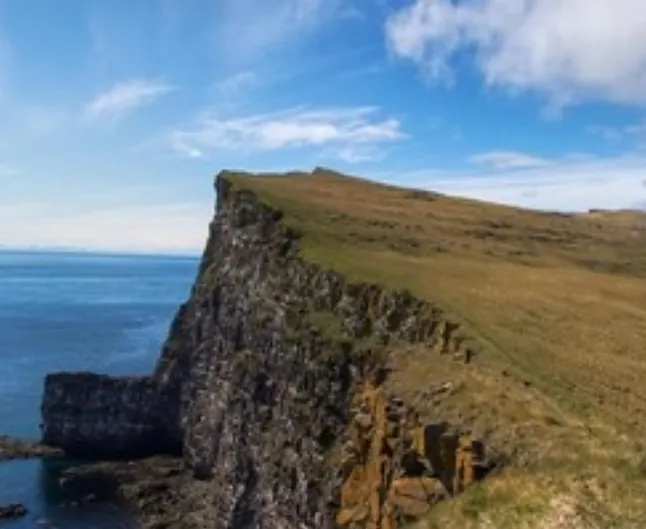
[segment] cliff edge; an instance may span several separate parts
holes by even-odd
[[[319,169],[310,174],[254,176],[223,171],[216,179],[217,209],[189,300],[178,310],[154,373],[148,377],[116,379],[91,373],[60,373],[47,376],[42,408],[42,441],[76,457],[121,461],[163,455],[182,459],[182,486],[175,492],[167,527],[262,528],[358,528],[393,529],[415,521],[453,520],[459,523],[497,523],[505,501],[491,500],[491,491],[507,494],[519,485],[546,489],[530,501],[510,494],[506,502],[521,507],[518,516],[544,523],[554,511],[556,498],[574,504],[577,524],[594,523],[577,510],[580,499],[571,488],[560,490],[550,480],[550,463],[581,458],[582,444],[597,456],[606,439],[590,435],[591,426],[582,424],[576,410],[562,406],[541,370],[525,369],[526,357],[487,329],[442,288],[428,296],[427,284],[455,281],[437,267],[453,256],[453,268],[464,267],[472,247],[446,233],[470,229],[468,214],[477,205],[436,195],[382,186]],[[491,285],[482,274],[500,256],[528,270],[541,249],[524,254],[514,247],[516,233],[507,219],[512,209],[501,209],[488,222],[494,236],[506,233],[480,257],[481,284],[471,290],[476,304]],[[554,251],[540,263],[580,260],[579,267],[589,255]],[[633,261],[617,272],[637,282],[639,278]],[[589,222],[555,216],[549,220],[553,238],[560,222]],[[488,486],[476,484],[495,469]],[[448,207],[459,222],[441,212]],[[477,234],[468,240],[480,244],[483,238]],[[424,275],[412,273],[427,265]]]

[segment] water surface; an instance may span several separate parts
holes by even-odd
[[[151,371],[173,315],[180,303],[186,299],[197,268],[197,259],[189,258],[10,252],[0,252],[0,433],[32,438],[38,438],[39,410],[44,375],[49,372],[87,370],[111,374],[144,374]],[[61,488],[56,478],[60,465],[36,461],[0,463],[0,504],[23,502],[30,511],[27,517],[2,523],[3,529],[24,529],[38,527],[85,529],[132,528],[132,520],[99,485],[88,484],[88,491],[69,491]],[[100,501],[80,501],[90,494],[96,494]]]

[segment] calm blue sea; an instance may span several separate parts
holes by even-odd
[[[151,372],[174,312],[187,296],[196,271],[197,259],[191,258],[0,252],[0,433],[33,438],[38,438],[39,410],[43,380],[46,372],[66,370],[89,370],[112,374],[139,374]],[[23,502],[31,512],[26,518],[2,523],[3,529],[23,529],[41,527],[110,529],[133,526],[126,513],[107,498],[103,501],[77,504],[79,494],[86,495],[93,491],[69,492],[57,486],[56,467],[37,461],[0,463],[0,504]]]

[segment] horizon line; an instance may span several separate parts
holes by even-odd
[[[139,251],[111,249],[99,249],[75,247],[66,248],[45,246],[41,247],[27,246],[4,246],[0,244],[0,253],[47,254],[80,255],[86,255],[124,257],[155,257],[185,259],[199,259],[201,255],[200,250],[193,253],[186,251],[176,252],[161,250]]]

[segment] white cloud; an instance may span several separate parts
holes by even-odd
[[[351,145],[349,146],[345,146],[341,148],[336,152],[336,156],[347,163],[356,163],[379,160],[379,159],[383,158],[384,153],[380,148],[374,145]]]
[[[412,4],[397,11],[387,21],[387,36],[390,47],[399,56],[417,62],[431,78],[452,78],[452,60],[461,52],[470,52],[476,67],[489,85],[496,85],[514,91],[532,90],[546,96],[553,108],[584,100],[602,100],[611,102],[642,105],[646,103],[646,4],[641,0],[476,0],[458,2],[448,0],[415,0]]]
[[[109,208],[61,215],[59,210],[50,204],[40,203],[23,203],[0,207],[0,245],[12,247],[60,247],[86,250],[184,254],[201,252],[206,238],[206,230],[213,213],[213,205],[207,202],[132,206]]]
[[[118,83],[108,90],[98,95],[86,105],[84,112],[86,118],[92,120],[103,119],[116,120],[141,107],[152,103],[160,97],[174,88],[158,81],[143,79],[132,79],[124,82]]]
[[[473,163],[490,167],[490,168],[503,170],[510,169],[523,169],[543,166],[549,164],[549,160],[524,153],[515,151],[498,150],[475,154],[469,159]]]
[[[194,127],[186,130],[177,130],[171,133],[170,141],[172,148],[179,153],[193,157],[204,156],[210,151],[226,150],[247,152],[280,150],[316,146],[335,147],[339,153],[344,149],[361,147],[363,152],[372,147],[403,138],[400,123],[396,118],[379,119],[375,117],[377,109],[373,107],[352,107],[315,110],[298,108],[272,113],[231,118],[227,119],[209,115],[203,116]]]
[[[604,158],[596,157],[570,156],[551,160],[544,166],[527,169],[464,171],[419,170],[412,172],[401,171],[379,175],[378,179],[402,185],[425,188],[448,194],[531,208],[567,211],[585,211],[591,208],[621,209],[635,206],[646,201],[646,158],[638,156],[624,156]]]
[[[177,134],[172,136],[171,141],[171,148],[177,153],[183,157],[196,159],[203,158],[204,154],[201,148],[195,147],[184,141],[184,140],[181,136]]]
[[[241,91],[257,82],[256,74],[252,71],[242,71],[218,81],[215,85],[215,89],[220,95],[227,96],[235,96],[239,95]]]

